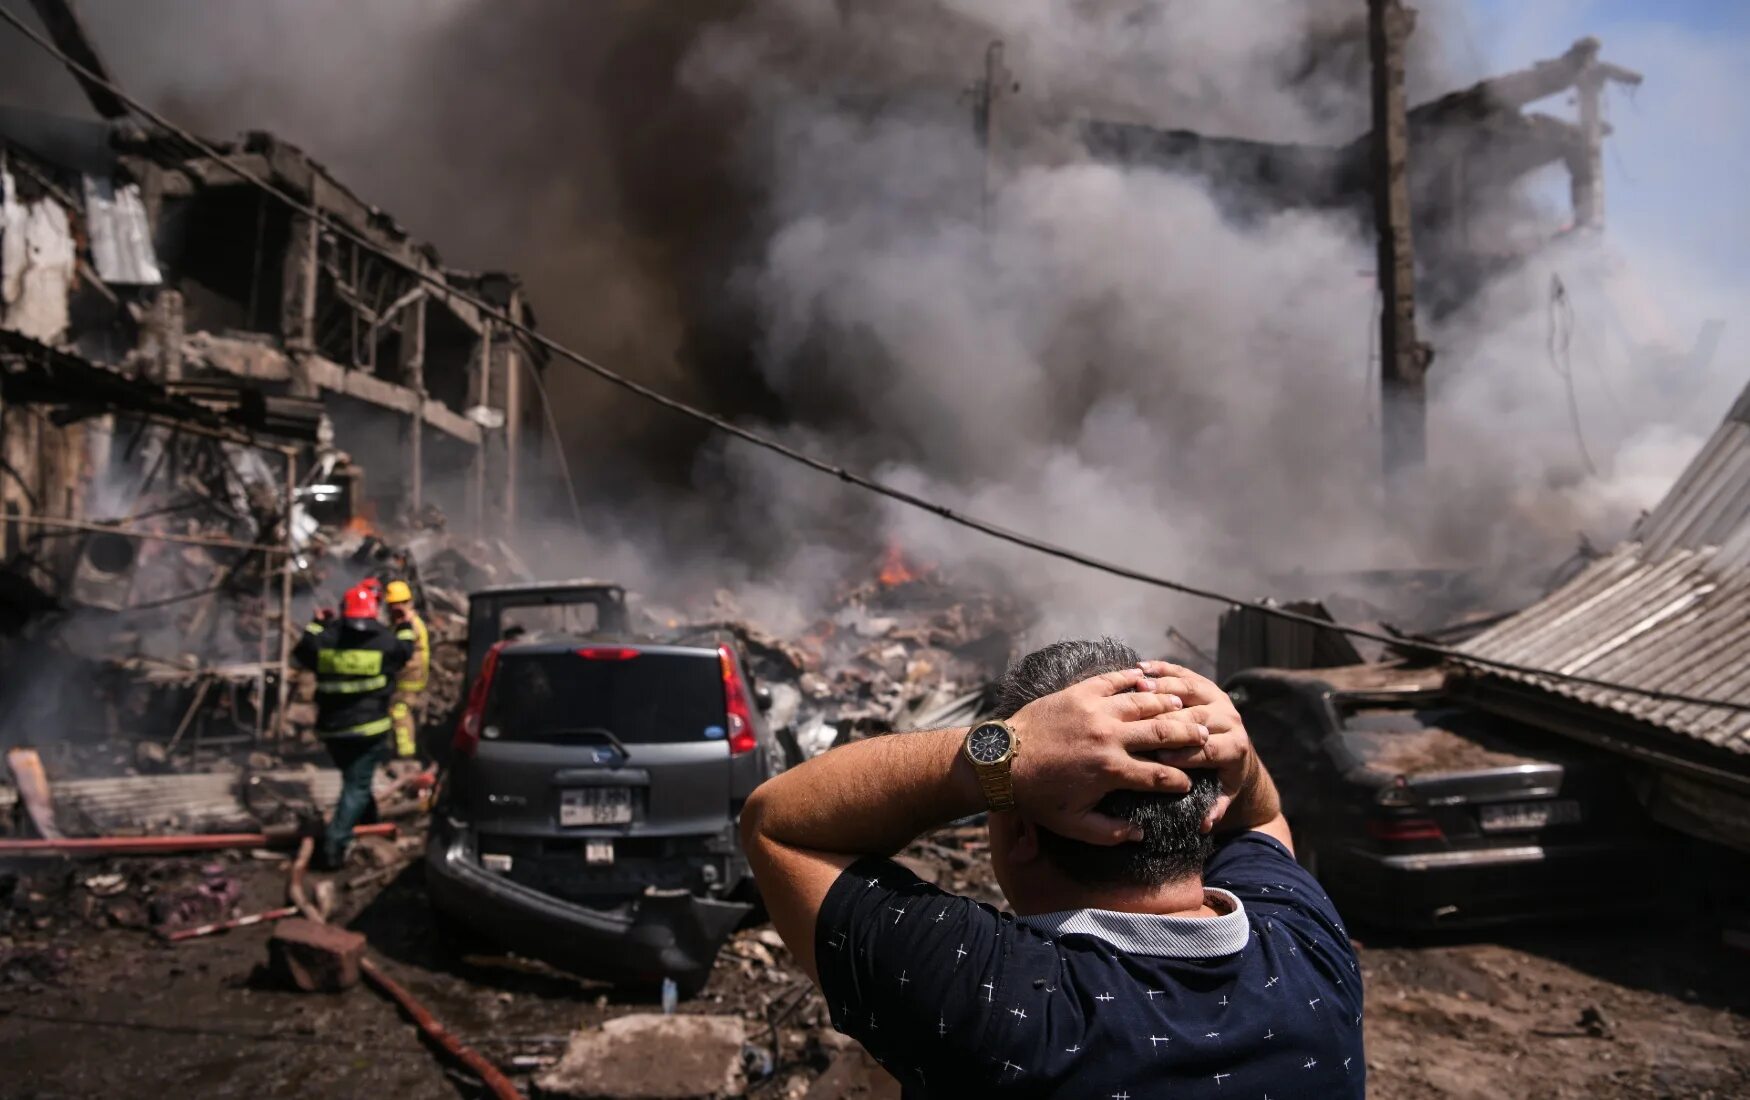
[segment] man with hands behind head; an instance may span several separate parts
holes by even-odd
[[[1133,650],[1111,640],[1056,642],[1018,661],[997,685],[995,720],[975,727],[883,736],[843,746],[772,779],[756,791],[741,816],[744,843],[773,922],[799,962],[819,983],[836,1028],[858,1039],[913,1096],[1147,1097],[1151,1095],[1364,1097],[1361,977],[1343,924],[1319,885],[1297,865],[1274,787],[1227,695],[1209,680],[1177,665],[1139,661]],[[1013,914],[939,891],[889,859],[924,831],[987,809],[993,870]]]

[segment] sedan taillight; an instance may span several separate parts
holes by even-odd
[[[1369,818],[1365,826],[1366,832],[1372,839],[1390,842],[1444,840],[1444,835],[1437,822],[1430,818],[1422,817],[1387,818]]]

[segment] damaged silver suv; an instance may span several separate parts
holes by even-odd
[[[582,581],[543,586],[487,589],[471,596],[467,700],[433,821],[426,861],[427,892],[442,916],[513,951],[594,978],[643,987],[671,977],[687,996],[704,986],[721,943],[753,909],[752,881],[737,838],[737,815],[752,790],[782,765],[783,754],[768,730],[734,639],[711,636],[668,645],[631,636],[623,589],[608,583]]]

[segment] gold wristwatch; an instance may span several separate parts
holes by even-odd
[[[974,769],[989,808],[994,811],[1010,811],[1015,807],[1011,770],[1012,760],[1018,749],[1017,732],[1006,722],[993,720],[981,723],[970,730],[964,744],[964,752]]]

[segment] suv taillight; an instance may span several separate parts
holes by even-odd
[[[471,688],[466,706],[458,723],[452,745],[453,751],[459,755],[472,756],[479,745],[484,711],[500,652],[504,643],[496,644],[487,652],[476,680]]]
[[[725,704],[728,726],[728,745],[733,757],[753,750],[757,746],[752,724],[752,715],[747,688],[738,670],[730,649],[721,645],[718,650],[720,657]]]
[[[628,647],[590,646],[575,650],[577,656],[586,660],[598,660],[619,661],[630,660],[638,657],[640,653],[639,649]]]

